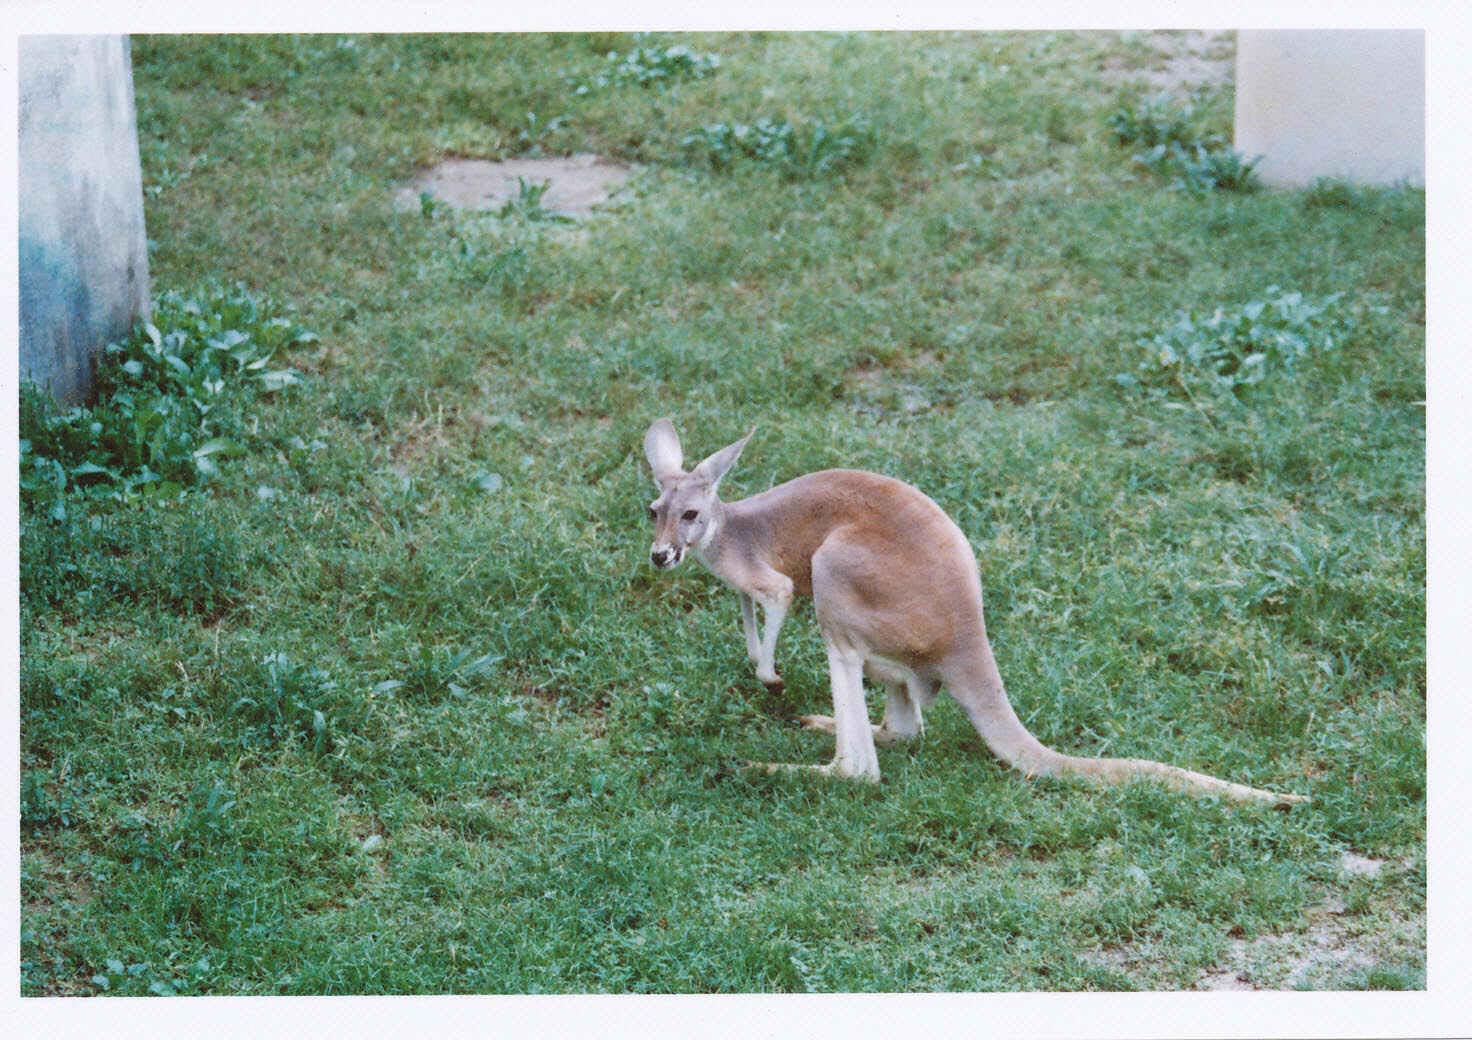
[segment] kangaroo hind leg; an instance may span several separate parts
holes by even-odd
[[[821,770],[835,775],[877,781],[880,776],[873,732],[864,700],[863,678],[865,661],[871,656],[865,634],[866,605],[862,584],[866,571],[874,570],[873,552],[842,529],[831,534],[813,555],[811,569],[814,610],[827,647],[834,714],[830,717],[810,717],[803,722],[816,728],[832,730],[836,741],[835,758]]]
[[[889,744],[908,740],[924,734],[922,711],[936,698],[937,685],[921,678],[909,668],[871,656],[864,662],[864,676],[883,686],[886,692],[886,703],[882,722],[871,727],[875,744]],[[833,715],[799,715],[803,728],[831,734],[837,733]]]
[[[878,782],[880,775],[872,727],[869,722],[863,691],[863,657],[857,651],[844,648],[830,641],[827,646],[834,714],[830,716],[804,716],[804,725],[831,732],[835,735],[835,757],[826,765],[761,764],[769,772],[806,769],[846,778],[861,779]]]
[[[886,704],[882,723],[875,728],[874,737],[877,742],[890,743],[912,739],[924,733],[923,710],[933,702],[937,692],[935,684],[924,680],[911,669],[889,661],[871,657],[866,663],[865,672],[884,685],[886,690]]]

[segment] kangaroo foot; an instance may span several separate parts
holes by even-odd
[[[803,729],[832,734],[836,732],[833,717],[824,715],[803,715],[798,717],[798,721]],[[872,725],[873,738],[876,744],[892,744],[910,739],[914,735],[887,730],[881,725]]]
[[[801,715],[797,718],[802,728],[831,734],[835,734],[835,722],[831,716],[823,715]]]

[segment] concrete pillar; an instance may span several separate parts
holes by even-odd
[[[1423,30],[1243,30],[1238,33],[1236,76],[1235,148],[1246,155],[1263,157],[1257,170],[1265,183],[1278,186],[1304,185],[1320,177],[1341,177],[1363,183],[1424,182],[1425,62]]]
[[[141,177],[129,42],[124,36],[23,36],[19,38],[19,244],[20,376],[47,387],[59,400],[76,403],[91,389],[92,359],[104,343],[123,337],[148,308],[149,286]]]

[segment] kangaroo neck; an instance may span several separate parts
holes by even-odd
[[[711,522],[701,541],[691,547],[691,553],[702,566],[724,582],[737,588],[743,588],[750,577],[753,566],[758,563],[773,564],[770,540],[773,525],[761,510],[754,512],[746,506],[750,499],[727,502],[715,501],[711,511]]]
[[[717,574],[717,563],[722,553],[723,539],[729,521],[730,513],[727,504],[717,498],[712,500],[708,510],[709,517],[706,528],[699,541],[690,547],[692,555],[707,569]]]

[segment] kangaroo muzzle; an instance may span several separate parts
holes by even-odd
[[[651,549],[650,556],[652,564],[659,569],[668,569],[672,568],[681,562],[683,555],[683,550],[675,547],[668,547],[656,546]]]

